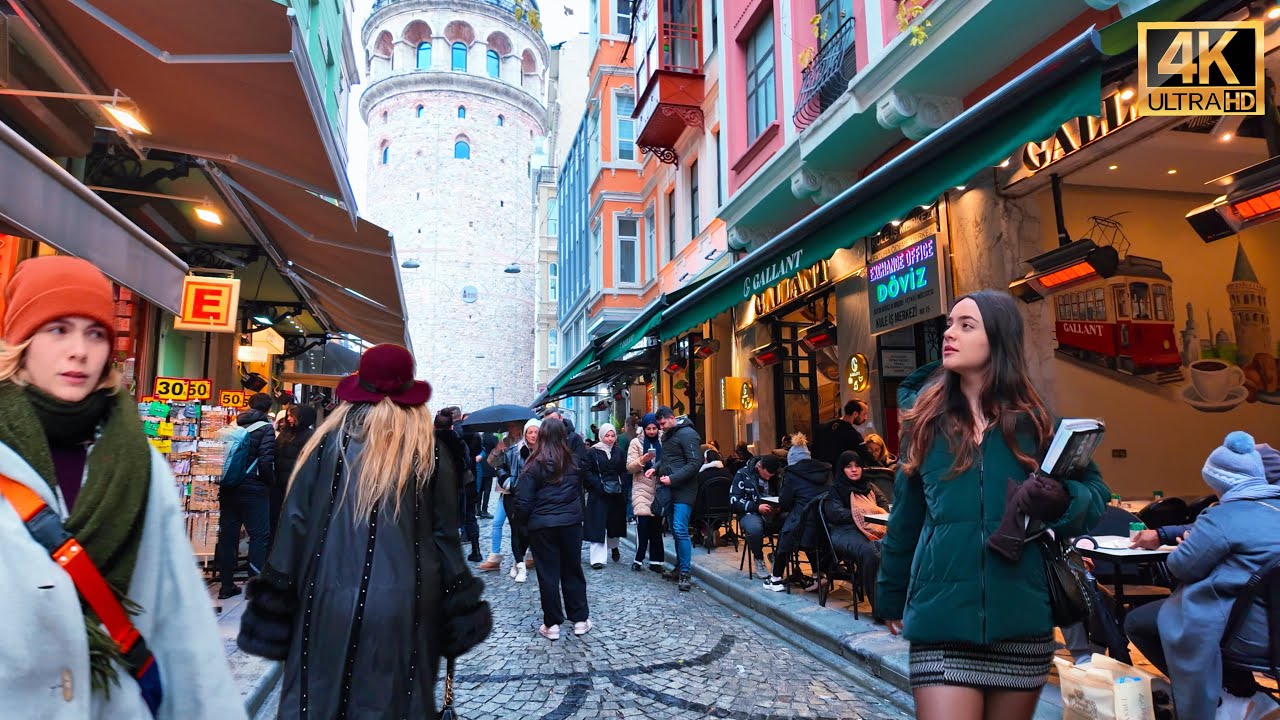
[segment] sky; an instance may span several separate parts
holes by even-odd
[[[359,110],[359,100],[365,88],[362,84],[353,88],[349,99],[348,136],[347,140],[348,158],[347,166],[348,176],[355,195],[357,206],[364,215],[367,174],[367,154],[368,138],[367,129]],[[563,41],[587,31],[588,19],[588,9],[587,0],[539,0],[544,38],[549,46]],[[354,0],[355,11],[351,19],[352,27],[352,41],[360,72],[365,73],[365,52],[361,44],[362,38],[361,29],[371,12],[373,0]],[[566,14],[566,9],[573,13]]]

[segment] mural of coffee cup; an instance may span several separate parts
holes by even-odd
[[[1238,367],[1217,359],[1205,359],[1194,362],[1190,365],[1191,380],[1195,390],[1203,401],[1214,403],[1223,401],[1234,389],[1242,386],[1245,380],[1244,372]]]

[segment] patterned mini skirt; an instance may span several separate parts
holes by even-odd
[[[963,686],[988,689],[1028,691],[1041,689],[1045,684],[1057,648],[1052,636],[1041,638],[1028,638],[1004,640],[985,645],[951,642],[929,644],[913,643],[910,648],[909,664],[912,689],[933,686]]]

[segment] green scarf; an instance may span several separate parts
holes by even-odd
[[[103,406],[103,398],[96,393],[80,403],[66,403],[6,381],[0,384],[0,441],[16,452],[57,492],[57,486],[46,423],[54,427],[66,427],[104,416],[97,424],[98,436],[88,457],[86,481],[64,526],[78,540],[126,609],[135,614],[138,608],[127,596],[142,535],[150,483],[151,461],[148,444],[142,431],[136,408],[126,393],[119,392]],[[89,645],[93,689],[109,694],[110,685],[119,683],[115,663],[124,664],[118,650],[89,607],[82,602]]]

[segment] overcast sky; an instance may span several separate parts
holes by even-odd
[[[367,168],[367,128],[359,111],[359,100],[364,88],[361,84],[353,88],[349,103],[348,134],[347,142],[348,154],[348,173],[358,206],[364,215]],[[544,37],[548,45],[554,45],[586,31],[588,20],[587,0],[540,0],[540,6]],[[361,74],[365,71],[365,53],[361,43],[362,39],[361,30],[371,11],[373,0],[355,0],[355,13],[352,19],[352,40],[357,61]]]

